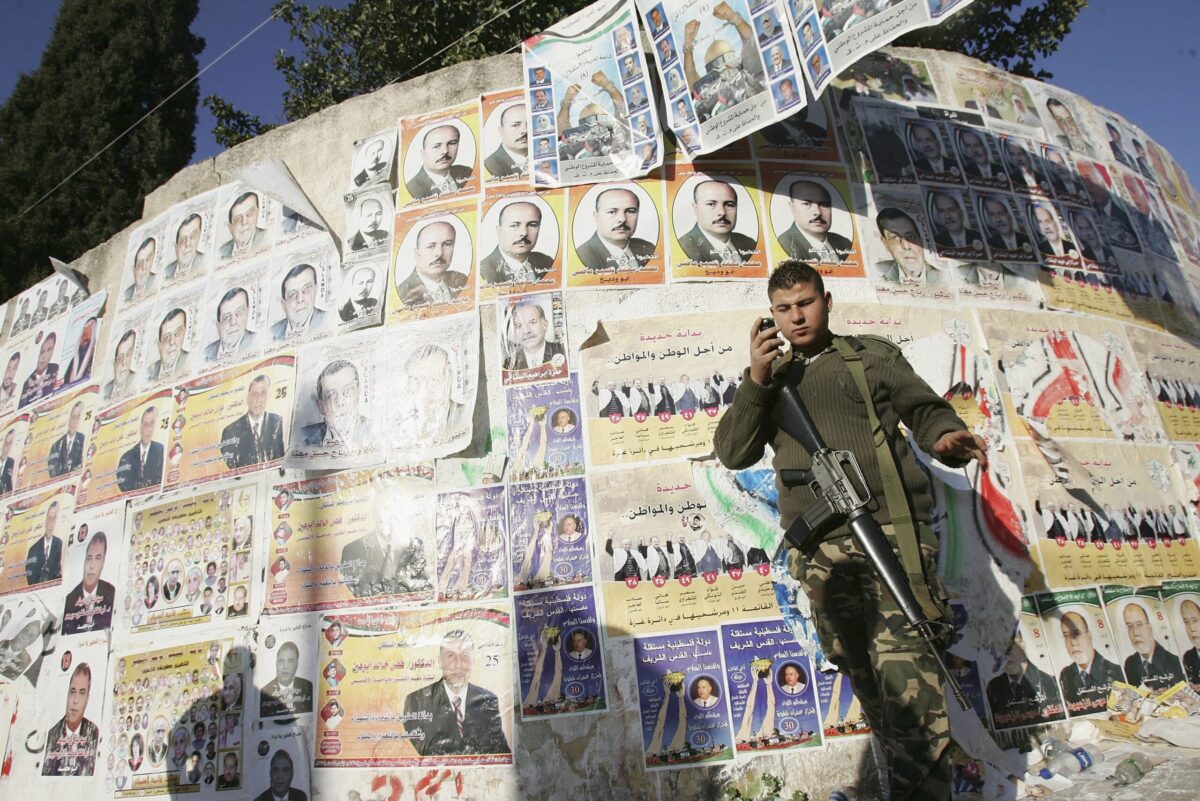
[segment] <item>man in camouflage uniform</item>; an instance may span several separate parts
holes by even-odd
[[[948,619],[944,592],[936,574],[937,538],[930,527],[933,501],[928,480],[896,426],[903,420],[922,449],[952,467],[977,459],[986,467],[986,444],[968,430],[946,401],[927,386],[892,343],[877,337],[835,337],[827,325],[832,302],[819,274],[805,263],[783,261],[767,285],[775,327],[760,332],[757,318],[751,332],[751,365],[715,435],[715,452],[728,469],[742,469],[758,461],[770,443],[776,469],[809,469],[812,460],[801,444],[774,425],[770,417],[782,382],[793,384],[829,447],[855,453],[873,498],[871,510],[895,548],[897,542],[891,515],[910,515],[916,527],[921,566],[905,568],[924,576],[912,589],[929,617]],[[849,679],[871,727],[879,737],[888,760],[892,799],[950,799],[949,729],[941,676],[923,641],[912,632],[889,590],[844,526],[828,533],[808,553],[790,552],[789,566],[811,600],[815,625],[825,653]],[[879,462],[866,407],[847,362],[834,345],[843,338],[863,365],[874,408],[888,438],[909,508],[893,511],[883,502],[885,478]],[[815,499],[809,487],[779,488],[779,508],[785,529]],[[789,354],[775,363],[782,352],[779,333],[792,344]]]

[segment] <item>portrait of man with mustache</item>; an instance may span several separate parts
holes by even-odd
[[[542,211],[535,203],[525,200],[517,200],[506,205],[498,212],[496,229],[497,247],[480,262],[480,276],[486,284],[531,283],[541,280],[553,267],[553,257],[534,250],[540,235],[542,220]]]
[[[593,213],[595,233],[577,248],[577,253],[587,271],[604,271],[636,269],[644,266],[655,255],[655,245],[649,241],[633,236],[637,230],[640,211],[640,199],[632,189],[618,186],[604,189],[596,195]]]
[[[414,202],[457,193],[471,179],[473,171],[470,166],[454,164],[458,156],[461,134],[458,127],[448,122],[427,129],[421,139],[421,150],[422,168],[405,184]]]
[[[738,213],[738,199],[734,188],[725,180],[711,178],[695,183],[692,192],[692,208],[696,222],[692,229],[679,238],[679,244],[690,261],[702,264],[741,264],[754,252],[757,243],[748,236],[736,232]]]

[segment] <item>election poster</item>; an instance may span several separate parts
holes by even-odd
[[[662,181],[656,178],[646,180],[620,183],[613,182],[574,189],[569,192],[570,234],[566,265],[566,286],[597,288],[664,284],[666,277],[666,231],[664,223]]]
[[[863,278],[862,244],[854,213],[849,183],[843,170],[790,163],[762,163],[760,167],[765,195],[766,216],[770,224],[771,235],[767,237],[771,265],[789,259],[806,262],[825,277]]]
[[[163,292],[172,292],[185,285],[202,282],[216,260],[215,243],[217,223],[215,205],[221,189],[214,189],[176,204],[160,217],[165,223],[164,235],[166,239],[161,257],[163,265],[160,275],[159,288],[160,292],[159,303]]]
[[[203,309],[200,340],[204,344],[199,353],[198,371],[205,372],[255,357],[268,343],[268,317],[272,301],[271,294],[279,290],[270,282],[272,263],[269,257],[263,256],[237,268],[220,274],[208,284]]]
[[[671,238],[669,251],[672,281],[711,279],[765,279],[769,274],[766,225],[757,171],[752,163],[724,163],[706,162],[702,164],[673,163],[666,168],[666,186]]]
[[[531,132],[529,107],[525,97],[525,87],[518,87],[482,93],[480,99],[482,120],[481,145],[483,156],[483,185],[485,190],[504,185],[525,185],[529,183]],[[553,153],[552,143],[547,141],[546,150]]]
[[[436,574],[434,502],[422,485],[432,482],[432,471],[395,468],[383,471],[342,472],[323,477],[273,485],[270,495],[270,528],[266,562],[269,573],[264,595],[264,612],[269,615],[401,602],[426,602],[434,599]]]
[[[76,488],[72,482],[51,487],[10,502],[5,510],[3,530],[3,562],[0,568],[0,596],[35,589],[46,589],[59,586],[63,581],[63,560],[65,553],[65,540],[71,529],[71,522],[76,503]]]
[[[478,299],[484,303],[505,294],[531,292],[560,288],[563,281],[565,255],[566,193],[562,190],[548,190],[535,193],[512,191],[487,193],[480,203],[476,257],[478,262]]]
[[[505,598],[508,594],[507,553],[508,536],[504,486],[488,486],[441,493],[436,501],[437,598],[439,602]]]
[[[25,467],[16,473],[16,491],[36,489],[56,481],[76,476],[81,472],[85,456],[91,443],[92,425],[99,395],[97,385],[90,385],[73,392],[66,392],[32,409],[28,414],[30,427],[22,457]]]
[[[355,141],[350,173],[351,177],[350,182],[354,190],[381,184],[391,184],[397,149],[397,129],[391,128]]]
[[[287,349],[331,335],[336,329],[337,319],[335,310],[339,288],[335,285],[342,273],[338,250],[328,236],[295,243],[285,249],[277,249],[272,258],[271,275],[267,278],[266,294],[272,302],[267,311],[266,339],[263,344],[264,353]],[[387,248],[381,243],[377,256],[386,257]],[[392,217],[390,211],[386,217],[389,231]]]
[[[14,492],[16,483],[23,478],[24,473],[28,470],[28,461],[23,457],[29,433],[31,415],[27,412],[8,418],[0,428],[0,491],[0,497],[6,497]]]
[[[167,454],[165,489],[185,487],[224,477],[239,475],[280,465],[287,451],[285,439],[291,433],[295,372],[295,356],[281,355],[258,362],[250,362],[211,373],[176,386]]]
[[[534,131],[534,183],[539,186],[568,186],[639,177],[662,163],[661,135],[645,58],[639,43],[633,0],[599,0],[522,42],[522,60],[526,95]]]
[[[840,149],[832,110],[828,99],[814,100],[809,93],[806,105],[779,121],[757,131],[750,137],[755,157],[761,161],[816,162],[840,164]]]
[[[136,497],[157,491],[162,483],[173,399],[171,390],[167,388],[133,398],[117,405],[97,412],[93,425],[92,442],[95,449],[79,480],[77,505],[81,508],[102,504],[120,498]]]
[[[107,290],[100,290],[72,308],[66,318],[63,333],[63,357],[65,361],[58,392],[86,384],[99,379],[99,372],[93,373],[101,333],[102,311],[107,301]]]
[[[501,358],[501,382],[506,386],[567,378],[570,372],[569,351],[566,336],[565,301],[561,291],[515,296],[508,296],[498,301],[496,317]]]
[[[514,602],[522,719],[527,720],[547,717],[605,711],[607,707],[605,671],[594,592],[590,585],[576,588],[538,591],[518,596]]]
[[[163,269],[172,251],[173,241],[166,232],[166,220],[162,216],[140,226],[134,231],[129,240],[128,252],[117,294],[123,314],[135,305],[154,298],[161,282]],[[14,323],[13,337],[19,333],[18,326]],[[20,322],[20,310],[16,319]]]
[[[199,367],[202,344],[202,322],[206,284],[202,281],[194,281],[159,295],[144,329],[144,335],[148,344],[142,374],[143,386],[169,385],[192,376]]]
[[[1054,678],[1056,671],[1050,658],[1047,634],[1033,596],[1025,596],[1021,598],[1019,617],[1011,644],[1000,660],[992,665],[981,663],[983,669],[981,677],[985,683],[987,700],[993,727],[1000,730],[1064,721],[1066,713],[1060,689]]]
[[[118,578],[122,566],[125,508],[124,502],[117,502],[106,506],[77,511],[72,517],[71,534],[66,539],[63,586],[72,588],[65,594],[61,615],[60,633],[66,637],[110,630],[118,608],[117,589],[121,584]]]
[[[697,487],[688,463],[674,462],[648,467],[631,467],[590,476],[595,547],[608,637],[623,637],[692,627],[706,623],[756,619],[777,613],[778,607],[769,574],[770,557],[760,543],[739,539],[724,529],[716,508],[710,507]]]
[[[129,602],[121,612],[121,631],[133,634],[247,618],[252,621],[256,596],[252,591],[254,530],[259,517],[257,485],[241,482],[203,494],[190,494],[133,507],[128,518],[129,537],[124,582]]]
[[[820,711],[816,691],[816,675],[811,657],[802,651],[788,626],[779,618],[764,621],[726,624],[721,627],[721,638],[733,721],[735,749],[740,757],[753,756],[821,747],[823,740]]]
[[[396,217],[396,242],[392,258],[391,279],[388,283],[387,318],[388,325],[452,314],[473,309],[476,291],[476,235],[478,219],[478,205],[473,197],[468,201],[449,202],[435,206],[399,212]]]
[[[1042,123],[1029,93],[1020,79],[1010,74],[993,69],[948,62],[943,64],[938,76],[945,81],[945,91],[939,92],[949,105],[978,112],[985,115],[990,124],[1001,122],[1019,126],[1040,134]]]
[[[1186,680],[1194,690],[1200,687],[1200,581],[1193,579],[1164,582],[1161,586],[1161,596],[1163,600],[1165,614],[1171,626],[1180,654]]]
[[[506,390],[508,443],[515,443],[515,448],[510,445],[508,479],[512,482],[583,474],[584,468],[584,442],[578,373],[572,373],[569,380],[511,387]]]
[[[892,186],[871,191],[871,205],[864,216],[863,250],[875,291],[882,302],[913,303],[948,306],[954,295],[953,271],[934,255],[932,235],[921,194],[915,188]],[[1001,273],[1001,265],[987,265]]]
[[[1098,589],[1088,588],[1037,594],[1036,600],[1049,646],[1052,664],[1059,667],[1058,679],[1067,713],[1071,717],[1104,711],[1113,682],[1125,681],[1118,663],[1119,658]]]
[[[1126,330],[1138,363],[1144,373],[1152,397],[1167,436],[1170,440],[1200,442],[1200,350],[1181,339],[1167,336],[1135,326],[1129,326]]]
[[[143,369],[152,353],[156,353],[156,331],[146,333],[151,329],[149,322],[154,310],[152,304],[145,304],[117,318],[108,338],[106,355],[103,364],[101,388],[101,400],[104,405],[116,404],[143,390],[145,385],[142,379]]]
[[[234,182],[220,188],[216,201],[216,222],[214,234],[214,269],[219,270],[242,261],[250,259],[268,252],[274,243],[274,236],[278,226],[276,218],[280,211],[278,204],[270,203],[260,191],[240,182]]]
[[[296,799],[312,797],[309,745],[309,729],[300,725],[271,725],[258,720],[247,733],[247,747],[246,782],[253,797]]]
[[[651,770],[730,762],[734,759],[733,734],[730,722],[729,687],[724,680],[720,640],[716,629],[635,638],[634,648],[645,769]]]
[[[1104,585],[1101,590],[1110,627],[1117,644],[1117,655],[1125,674],[1126,682],[1135,687],[1145,687],[1155,692],[1164,692],[1184,680],[1179,648],[1166,615],[1164,603],[1157,587],[1136,588],[1118,585]]]
[[[511,564],[513,590],[517,592],[590,583],[592,579],[592,535],[589,523],[586,481],[582,478],[568,478],[543,481],[511,484],[509,489],[508,518],[512,541]]]
[[[592,337],[581,351],[589,456],[593,466],[665,460],[710,452],[713,432],[735,393],[742,376],[746,332],[755,315],[749,312],[717,312],[698,318],[692,314],[607,322]]]
[[[399,119],[399,147],[397,209],[475,194],[480,191],[479,103],[475,101]],[[350,250],[355,250],[353,238]]]
[[[273,725],[291,720],[302,725],[312,723],[318,683],[324,682],[335,686],[346,674],[339,664],[318,665],[319,620],[314,612],[310,614],[265,618],[259,625],[259,636],[256,649],[255,699],[251,699],[250,708],[256,709],[258,721],[265,722],[275,718]]]
[[[513,641],[511,614],[506,608],[483,605],[469,608],[437,608],[409,611],[367,611],[327,614],[323,617],[320,643],[321,665],[336,659],[345,666],[346,676],[335,688],[323,682],[318,695],[315,767],[440,767],[511,764],[513,735],[511,657]]]

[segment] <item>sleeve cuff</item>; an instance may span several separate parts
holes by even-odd
[[[766,406],[772,404],[776,398],[777,390],[770,386],[763,386],[754,381],[749,374],[749,368],[745,368],[743,375],[743,379],[738,388],[735,397],[735,402],[740,401],[757,406]]]

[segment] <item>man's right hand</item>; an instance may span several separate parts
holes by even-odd
[[[750,353],[750,378],[758,384],[766,387],[771,382],[771,370],[774,360],[781,355],[782,344],[778,336],[779,327],[775,326],[762,331],[759,330],[760,318],[755,318],[752,327]]]
[[[700,21],[694,19],[689,21],[685,24],[684,33],[684,37],[683,50],[688,51],[692,49],[700,27]]]

